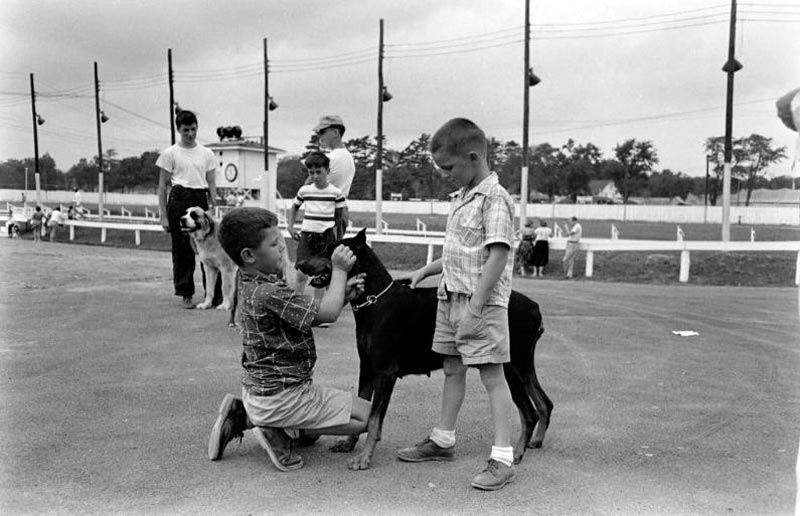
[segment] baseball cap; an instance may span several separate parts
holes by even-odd
[[[317,133],[329,127],[334,126],[340,126],[345,127],[341,117],[338,115],[327,115],[320,118],[319,122],[316,127],[313,128],[313,132]]]

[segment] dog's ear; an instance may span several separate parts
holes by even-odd
[[[357,248],[360,248],[366,245],[366,228],[362,228],[353,238],[353,240]]]

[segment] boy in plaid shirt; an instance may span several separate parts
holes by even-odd
[[[363,274],[347,280],[347,273],[357,261],[350,249],[340,244],[333,252],[330,287],[319,302],[309,296],[297,295],[279,276],[285,265],[285,241],[274,214],[261,208],[242,207],[231,210],[219,225],[219,240],[225,251],[240,267],[237,282],[238,302],[236,317],[243,336],[242,365],[244,369],[242,399],[228,393],[224,398],[209,439],[208,455],[211,460],[220,459],[227,444],[235,438],[241,438],[245,430],[255,427],[255,435],[275,466],[283,472],[303,467],[303,459],[293,451],[294,442],[285,430],[313,439],[321,435],[357,435],[365,431],[370,408],[368,402],[348,392],[320,386],[311,381],[317,355],[311,326],[336,321],[345,302],[363,293]]]
[[[438,291],[439,302],[432,350],[444,355],[444,384],[440,420],[427,438],[413,447],[398,450],[398,457],[404,461],[454,460],[455,424],[466,391],[466,374],[468,366],[476,366],[488,395],[494,427],[494,441],[487,467],[473,479],[471,486],[484,490],[500,489],[514,479],[511,419],[515,409],[503,372],[503,363],[510,361],[509,334],[507,308],[510,296],[513,264],[512,244],[514,206],[509,194],[499,183],[497,175],[488,169],[486,137],[482,130],[469,120],[458,118],[445,123],[431,138],[431,153],[437,166],[462,186],[453,201],[448,219],[442,257],[411,274],[410,279],[412,288],[425,277],[441,273]]]

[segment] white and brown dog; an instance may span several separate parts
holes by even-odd
[[[235,303],[236,277],[237,266],[224,250],[217,237],[217,223],[212,216],[200,207],[195,206],[187,209],[186,214],[180,218],[181,231],[188,234],[194,248],[205,268],[206,280],[205,296],[204,301],[196,306],[197,309],[207,309],[212,307],[215,287],[219,275],[222,274],[222,288],[223,302],[215,308],[219,310],[231,310]]]

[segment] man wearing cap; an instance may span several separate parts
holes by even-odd
[[[337,115],[327,115],[322,117],[313,131],[317,134],[321,148],[325,150],[330,161],[328,181],[340,190],[345,198],[349,198],[349,193],[355,173],[355,165],[351,153],[343,146],[342,139],[345,131],[345,127],[341,117]],[[348,225],[348,213],[346,207],[341,221],[335,229],[335,234],[338,240],[342,238]]]

